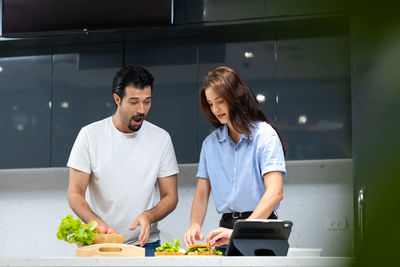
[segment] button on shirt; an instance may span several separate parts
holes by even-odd
[[[276,132],[270,125],[265,122],[258,122],[254,124],[251,136],[243,134],[237,144],[234,143],[228,134],[228,129],[227,125],[222,126],[211,133],[203,142],[199,163],[198,171],[196,176],[200,178],[205,178],[210,180],[211,190],[215,203],[216,208],[219,213],[229,213],[233,211],[237,211],[241,212],[254,210],[265,192],[265,188],[263,175],[272,171],[279,171],[286,175],[284,156],[282,146],[279,138]]]

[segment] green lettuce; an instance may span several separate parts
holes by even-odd
[[[89,245],[93,243],[95,233],[97,232],[96,229],[97,225],[98,225],[96,221],[91,221],[88,225],[84,225],[79,218],[75,220],[72,215],[67,215],[62,221],[59,227],[58,226],[57,238],[65,241],[71,243],[75,243],[85,245]]]
[[[216,255],[218,255],[222,256],[222,252],[219,251],[215,249],[213,249],[213,253]]]
[[[180,248],[180,241],[176,238],[172,240],[172,243],[168,242],[163,243],[161,246],[156,248],[156,251],[159,252],[178,252]]]
[[[194,247],[190,248],[187,252],[195,252],[193,251],[206,252],[211,250],[211,248],[209,247]]]

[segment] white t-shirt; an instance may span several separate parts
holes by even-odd
[[[133,220],[141,213],[154,207],[157,178],[161,178],[176,174],[179,172],[174,150],[169,134],[164,130],[144,120],[140,130],[134,133],[122,133],[113,124],[111,116],[100,121],[95,122],[82,128],[73,146],[67,165],[69,167],[91,174],[86,197],[91,209],[101,218],[118,232],[126,235],[125,243],[136,244],[140,231],[140,225],[133,231],[128,229],[132,224]],[[159,233],[156,222],[151,227],[149,238],[147,242],[153,242],[159,240]]]

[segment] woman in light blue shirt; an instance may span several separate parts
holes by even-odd
[[[206,240],[214,246],[219,246],[228,244],[234,223],[238,219],[277,219],[275,211],[283,197],[282,178],[286,173],[284,157],[285,149],[281,138],[275,127],[271,125],[263,113],[260,105],[245,81],[237,71],[227,67],[217,67],[209,71],[203,82],[200,92],[200,103],[204,116],[217,128],[203,141],[197,174],[198,182],[195,195],[193,200],[190,221],[190,227],[186,232],[183,239],[187,247],[199,240],[205,239],[201,229],[206,214],[210,192],[212,192],[217,211],[222,215],[219,227],[209,233]]]

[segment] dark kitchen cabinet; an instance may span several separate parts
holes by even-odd
[[[267,17],[266,0],[186,0],[184,4],[185,19],[185,23],[204,22],[211,22],[235,20],[238,20]]]
[[[400,237],[398,208],[400,204],[399,197],[400,178],[399,158],[398,154],[400,149],[400,107],[399,103],[400,95],[400,77],[397,72],[400,68],[399,39],[400,26],[398,14],[396,9],[387,9],[391,5],[386,1],[373,5],[364,1],[353,1],[351,26],[352,98],[352,116],[354,163],[354,192],[356,232],[356,250],[358,258],[356,266],[372,266],[377,264],[390,266],[398,262],[398,241]],[[380,255],[388,255],[381,259]]]
[[[340,13],[345,12],[348,8],[348,1],[342,0],[267,0],[268,4],[269,16],[294,16],[311,15],[331,13]]]
[[[183,39],[167,40],[157,40],[134,42],[127,42],[125,48],[125,65],[141,65],[148,69],[153,75],[155,79],[152,94],[152,106],[146,119],[169,132],[171,136],[174,146],[176,155],[179,163],[192,163],[198,161],[198,157],[199,149],[197,145],[198,133],[197,134],[198,124],[197,120],[199,109],[198,101],[197,74],[197,52],[196,41],[191,39]]]
[[[153,93],[154,101],[147,119],[171,133],[179,163],[197,163],[202,141],[214,129],[204,118],[199,108],[198,91],[205,74],[210,68],[223,65],[237,69],[244,77],[259,100],[267,117],[279,127],[284,139],[289,144],[288,159],[317,159],[351,157],[349,105],[350,100],[348,67],[345,63],[348,51],[345,37],[348,33],[330,33],[330,27],[348,28],[348,20],[342,16],[315,18],[296,14],[291,18],[268,19],[271,14],[272,1],[192,1],[178,0],[175,7],[177,25],[165,27],[139,28],[121,32],[91,32],[87,35],[82,34],[23,40],[1,40],[0,54],[3,70],[0,74],[2,98],[2,118],[0,126],[6,130],[1,133],[6,143],[1,155],[2,168],[65,166],[73,143],[81,127],[111,115],[115,110],[111,94],[113,73],[125,65],[143,65],[153,73],[156,79]],[[17,98],[26,97],[35,101],[26,103],[23,115],[17,113],[13,104]],[[314,129],[307,132],[305,125],[298,125],[299,119],[304,122],[304,114]],[[12,64],[17,64],[21,70],[9,73]],[[28,124],[33,127],[29,135],[23,134]],[[9,150],[17,151],[18,156],[9,156]],[[314,34],[303,33],[303,29],[309,29]],[[302,13],[308,13],[310,9],[304,7]],[[287,9],[293,7],[287,2]]]
[[[348,37],[345,33],[341,34],[337,33],[330,35],[323,33],[303,31],[287,32],[278,33],[276,49],[277,56],[276,73],[277,99],[277,125],[288,146],[287,160],[351,158],[351,107],[350,66],[350,53]]]
[[[1,142],[0,157],[0,168],[27,168],[48,167],[50,163],[50,139],[51,133],[50,129],[51,121],[51,70],[52,66],[51,57],[51,47],[46,43],[39,42],[32,47],[28,48],[24,47],[24,42],[20,41],[17,43],[8,43],[4,42],[0,43],[0,138]]]
[[[312,15],[332,14],[335,13],[343,13],[348,11],[348,1],[342,0],[254,0],[186,0],[182,5],[182,1],[178,1],[177,8],[178,24],[181,20],[181,14],[179,13],[183,6],[185,23],[216,22],[239,20],[260,19],[266,19],[272,17],[303,16]]]
[[[55,48],[53,59],[53,96],[52,107],[53,111],[52,118],[52,136],[51,140],[52,148],[52,166],[65,166],[69,157],[70,151],[79,131],[83,126],[104,118],[113,114],[115,110],[115,106],[112,96],[112,80],[115,73],[122,65],[122,43],[106,43],[106,44],[76,45]]]

